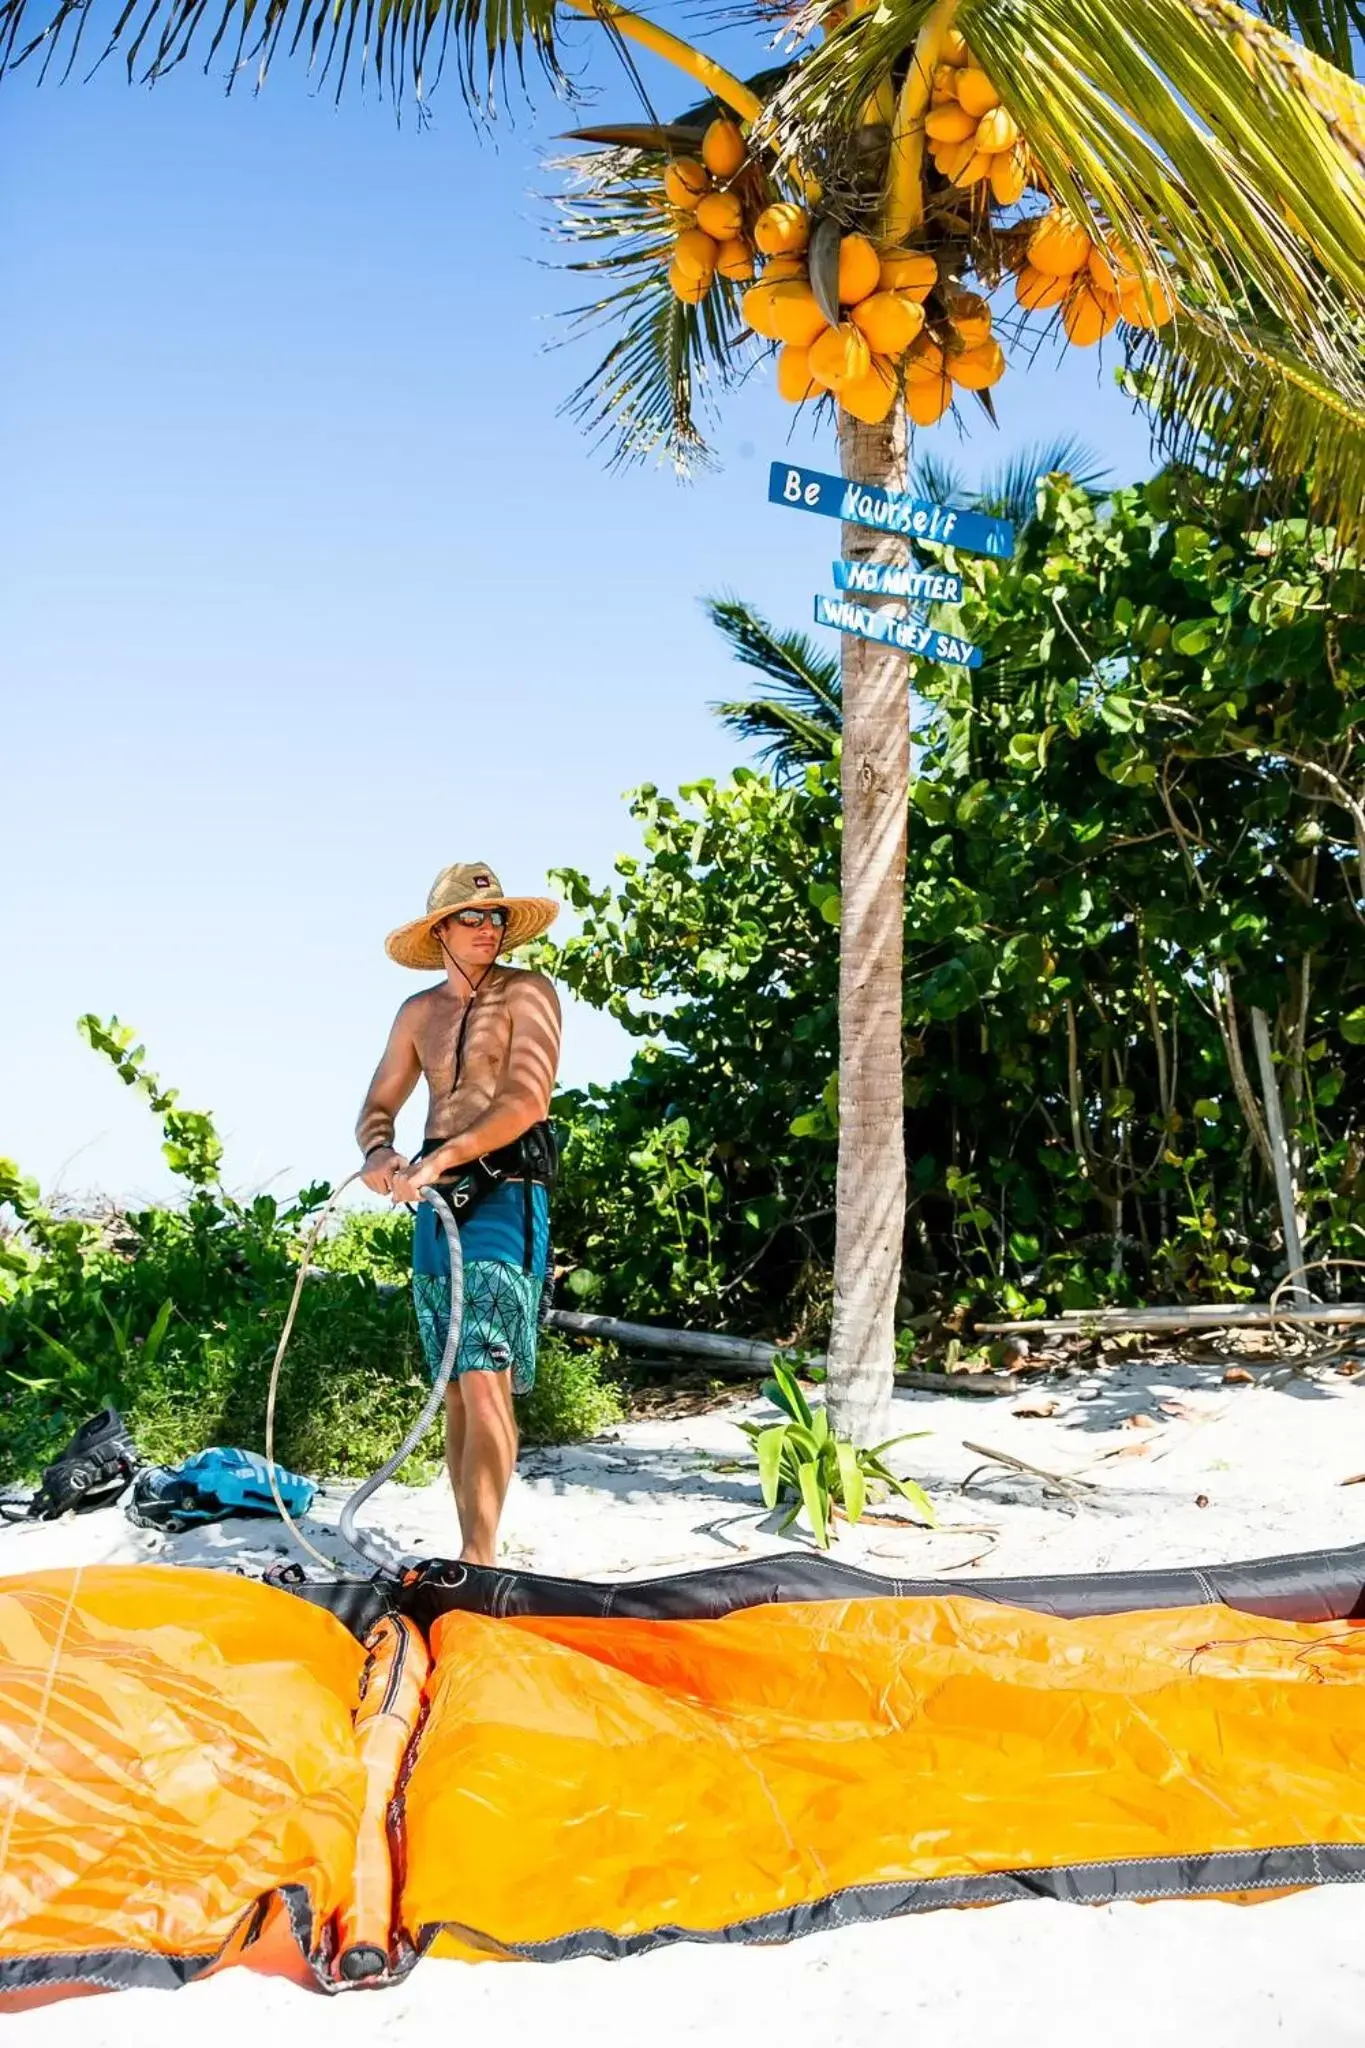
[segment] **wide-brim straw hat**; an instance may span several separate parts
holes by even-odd
[[[442,870],[429,890],[425,915],[391,932],[384,943],[387,954],[400,965],[421,970],[442,968],[446,962],[434,929],[441,921],[464,908],[505,908],[509,918],[503,935],[503,949],[510,951],[543,933],[556,917],[561,906],[552,898],[506,896],[493,869],[480,863],[456,863]]]

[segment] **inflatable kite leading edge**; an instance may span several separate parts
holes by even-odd
[[[432,1563],[396,1579],[280,1587],[174,1567],[97,1568],[0,1582],[0,2011],[85,1989],[180,1984],[239,1960],[331,1990],[394,1979],[425,1953],[538,1960],[629,1954],[673,1940],[772,1941],[851,1921],[1026,1897],[1090,1901],[1208,1895],[1243,1899],[1365,1876],[1364,1547],[1217,1569],[961,1583],[880,1580],[824,1558],[789,1554],[648,1582],[607,1586]]]

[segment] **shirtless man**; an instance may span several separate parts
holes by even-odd
[[[549,1258],[549,1189],[535,1174],[558,1063],[561,1015],[554,987],[543,975],[498,964],[498,957],[546,930],[560,907],[550,899],[507,898],[491,868],[470,862],[443,869],[429,893],[426,914],[389,935],[385,951],[402,966],[445,970],[445,980],[410,997],[399,1010],[357,1122],[364,1185],[398,1203],[416,1203],[412,1284],[427,1367],[435,1378],[446,1343],[450,1311],[449,1257],[442,1229],[420,1190],[522,1140],[508,1175],[480,1200],[459,1231],[464,1259],[464,1312],[455,1368],[446,1393],[445,1456],[461,1527],[463,1562],[494,1564],[498,1524],[518,1450],[513,1393],[525,1393],[534,1382],[540,1298]],[[410,1162],[393,1147],[396,1115],[423,1075],[429,1086],[424,1145]]]

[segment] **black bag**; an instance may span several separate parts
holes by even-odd
[[[82,1426],[58,1458],[45,1468],[39,1489],[27,1508],[28,1519],[54,1519],[74,1509],[87,1509],[110,1504],[129,1486],[141,1461],[119,1413],[108,1408]]]

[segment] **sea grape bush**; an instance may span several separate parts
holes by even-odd
[[[1209,503],[1201,480],[1171,473],[1098,504],[1060,479],[1046,481],[1011,562],[957,561],[967,587],[951,618],[987,655],[979,671],[920,668],[905,914],[904,1087],[909,1180],[902,1306],[984,1300],[1014,1312],[1139,1299],[1234,1299],[1264,1291],[1283,1268],[1250,1030],[1253,1005],[1270,1013],[1310,1257],[1357,1256],[1365,1237],[1365,871],[1365,582],[1354,554],[1302,519],[1262,524],[1250,493]],[[641,1042],[628,1078],[562,1099],[567,1155],[557,1234],[581,1292],[601,1309],[728,1322],[780,1336],[820,1333],[830,1259],[837,1110],[836,1035],[839,816],[835,767],[815,764],[782,785],[751,773],[634,799],[643,845],[605,888],[572,871],[558,878],[582,929],[543,957],[577,995],[616,1016]],[[681,1123],[708,1198],[658,1202],[651,1139]]]

